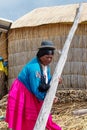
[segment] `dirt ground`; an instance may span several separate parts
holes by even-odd
[[[74,110],[81,109],[86,109],[87,107],[87,102],[74,102],[70,103],[65,103],[67,104],[62,103],[58,103],[54,105],[53,105],[52,109],[51,113],[52,111],[53,120],[57,123],[62,127],[62,130],[87,130],[87,114],[78,115],[74,115],[73,112]],[[6,106],[7,94],[6,97],[5,95],[1,101],[0,99],[0,117],[3,116],[5,116]],[[1,121],[0,122],[0,130],[7,130],[7,125],[5,121],[3,120]]]

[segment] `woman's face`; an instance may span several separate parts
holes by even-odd
[[[41,64],[45,65],[49,65],[51,62],[53,58],[53,55],[45,55],[41,57],[40,58]]]

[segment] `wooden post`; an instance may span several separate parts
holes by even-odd
[[[65,63],[67,59],[68,52],[72,39],[77,28],[80,16],[82,4],[80,4],[79,9],[76,16],[72,27],[70,31],[64,46],[62,52],[61,56],[58,63],[57,64],[56,68],[53,75],[52,79],[50,83],[50,87],[51,86],[44,100],[44,102],[41,109],[35,125],[34,130],[45,130],[46,125],[48,118],[50,112],[52,107],[53,102],[56,92],[59,81],[58,82],[58,77],[60,77],[64,67]]]
[[[78,109],[80,110],[76,110],[72,112],[74,115],[78,115],[78,116],[82,115],[87,114],[87,109]]]

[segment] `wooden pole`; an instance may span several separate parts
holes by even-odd
[[[53,75],[52,79],[50,83],[50,87],[51,86],[45,98],[41,109],[39,114],[35,125],[34,130],[45,130],[46,125],[48,118],[49,115],[51,110],[54,98],[56,93],[57,87],[59,83],[59,81],[58,77],[60,77],[64,67],[65,63],[67,59],[68,51],[73,37],[78,25],[81,11],[82,7],[82,4],[80,4],[79,9],[77,12],[77,14],[74,21],[73,25],[70,31],[64,46],[62,52],[61,56],[58,63],[57,64],[56,68]]]
[[[73,114],[78,116],[82,115],[87,114],[87,109],[78,109],[80,110],[76,110],[72,112]]]

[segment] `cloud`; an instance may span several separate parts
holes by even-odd
[[[12,4],[13,5],[17,3],[17,0],[12,1],[14,0],[7,0],[9,1],[3,0],[2,1],[1,3],[0,1],[0,8],[4,8],[9,6],[10,8]]]

